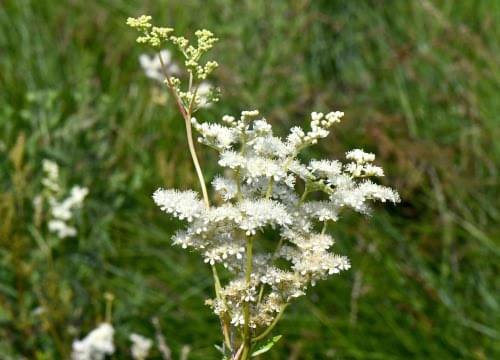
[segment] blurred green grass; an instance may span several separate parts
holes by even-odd
[[[145,50],[133,42],[135,34],[125,26],[125,18],[145,13],[152,14],[158,23],[173,25],[181,33],[193,33],[196,28],[210,28],[221,40],[213,55],[221,65],[214,78],[222,90],[222,102],[198,116],[205,121],[248,108],[257,108],[283,132],[293,125],[302,124],[312,110],[342,109],[347,118],[313,155],[341,156],[344,151],[357,146],[376,152],[387,173],[386,183],[399,189],[404,202],[396,207],[378,209],[370,219],[350,214],[331,229],[340,252],[352,257],[352,271],[313,287],[307,299],[298,300],[276,331],[286,336],[266,359],[344,359],[457,358],[490,359],[500,357],[499,265],[500,243],[499,183],[500,155],[500,2],[490,1],[272,1],[96,1],[8,0],[0,3],[0,288],[0,353],[7,358],[64,358],[72,339],[88,331],[103,316],[104,292],[115,294],[113,317],[120,352],[125,355],[130,331],[154,336],[150,318],[157,315],[175,354],[184,343],[193,346],[192,359],[217,359],[213,344],[219,340],[217,321],[202,303],[211,294],[210,273],[195,255],[170,246],[169,238],[176,226],[152,204],[150,195],[158,186],[197,187],[184,142],[183,126],[172,107],[153,102],[155,87],[141,72],[137,56]],[[40,191],[41,161],[45,158],[55,159],[67,175],[67,184],[80,183],[91,188],[86,211],[82,212],[80,236],[62,246],[52,273],[35,255],[37,232],[31,217],[33,197]],[[42,290],[47,292],[54,329],[33,315]],[[216,174],[215,154],[203,150],[202,161],[211,177]]]

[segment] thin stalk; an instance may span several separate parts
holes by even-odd
[[[197,85],[194,91],[193,96],[187,109],[186,109],[174,87],[166,69],[165,65],[161,56],[159,56],[162,71],[169,89],[175,101],[179,111],[184,119],[189,150],[195,168],[202,192],[204,203],[207,209],[210,209],[210,204],[207,190],[202,170],[197,156],[192,134],[191,117],[194,102],[198,89]],[[220,280],[215,266],[212,266],[212,270],[214,282],[215,291],[217,299],[221,299],[220,291],[222,287],[221,286]],[[227,321],[221,318],[222,331],[224,336],[224,340],[227,347],[232,350]],[[190,71],[189,86],[189,91],[191,91],[193,86],[193,76]]]
[[[242,359],[239,357],[242,355],[243,347],[244,349],[244,344],[241,344],[241,345],[234,356],[233,355],[232,360],[238,360]]]
[[[217,270],[215,266],[216,265],[212,265],[212,274],[213,274],[215,290],[217,299],[222,300],[221,291],[222,288],[221,285]],[[224,337],[224,340],[227,347],[232,351],[232,348],[229,333],[229,327],[227,321],[221,317],[221,325]]]
[[[268,187],[266,193],[266,199],[269,199],[271,197],[273,188],[274,180],[274,178],[270,178]]]
[[[261,303],[263,295],[264,294],[265,284],[261,284],[260,291],[259,290],[258,300],[257,304],[259,305]]]
[[[244,346],[242,355],[241,359],[243,360],[247,359],[251,348],[250,318],[250,311],[249,304],[245,303],[243,308],[244,316],[244,321],[243,340]],[[246,262],[245,279],[247,288],[250,288],[251,278],[253,259],[253,239],[250,237],[247,242],[246,257]]]
[[[238,201],[240,201],[242,200],[241,187],[241,178],[239,169],[237,169],[234,174],[235,180],[237,187],[237,192],[236,197]]]
[[[208,195],[202,171],[199,163],[194,145],[192,134],[191,124],[190,119],[185,118],[186,131],[188,140],[188,145],[190,152],[196,171],[201,186],[204,202],[207,210],[210,206]]]
[[[306,184],[306,187],[300,199],[299,204],[302,204],[305,200],[309,192]]]
[[[191,125],[191,104],[188,110],[186,109],[174,88],[170,78],[166,70],[165,65],[161,56],[159,57],[162,71],[165,78],[168,86],[176,102],[178,108],[185,121],[186,131],[188,141],[188,145],[190,153],[199,181],[205,205],[208,209],[210,206],[207,190],[203,175],[196,152],[193,139]]]
[[[112,306],[113,300],[111,297],[107,297],[109,298],[106,298],[105,319],[106,322],[111,324],[112,322]]]
[[[324,221],[321,233],[322,235],[325,234],[325,233],[327,229],[327,225],[328,221]]]

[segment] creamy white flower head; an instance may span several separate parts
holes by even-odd
[[[285,207],[280,203],[273,200],[266,199],[262,199],[255,201],[246,199],[242,201],[239,206],[242,213],[246,215],[239,225],[241,229],[245,230],[248,236],[256,233],[256,231],[268,225],[274,226],[277,225],[284,226],[291,223],[291,219]]]
[[[193,126],[202,136],[197,140],[202,143],[216,148],[220,150],[226,150],[231,148],[231,146],[237,139],[235,130],[218,124],[202,123],[201,125],[196,119],[192,117],[191,122]]]
[[[333,204],[329,201],[311,201],[305,203],[303,207],[306,213],[310,215],[310,216],[323,222],[324,221],[331,220],[336,221],[338,218],[338,207]]]
[[[250,159],[246,162],[244,170],[244,176],[249,184],[261,177],[271,178],[277,181],[281,179],[285,178],[286,174],[279,161],[263,157],[255,156]]]
[[[342,170],[342,165],[339,161],[333,160],[312,160],[309,165],[309,169],[316,175],[320,177],[325,177],[330,180],[336,177],[341,174]]]
[[[225,151],[220,154],[219,165],[223,167],[229,167],[227,168],[233,169],[242,168],[246,163],[246,161],[245,157],[238,153],[234,151]]]
[[[393,203],[396,203],[400,201],[400,198],[398,193],[392,189],[388,187],[379,185],[368,180],[361,183],[358,188],[365,198],[372,200],[377,200],[383,202],[389,201]]]
[[[367,162],[371,162],[375,160],[375,155],[372,153],[367,153],[360,149],[355,149],[346,153],[346,158],[350,160],[353,160],[358,163],[362,164]]]
[[[265,135],[271,135],[272,133],[272,126],[264,119],[260,119],[262,120],[255,120],[253,123],[253,130],[257,133]]]
[[[146,359],[153,344],[153,341],[150,339],[138,334],[132,333],[129,337],[132,343],[131,352],[132,356],[134,360],[142,360]]]
[[[232,199],[236,196],[238,191],[237,184],[233,179],[230,179],[223,177],[218,176],[213,180],[212,185],[217,192],[222,196],[225,201],[228,201]]]
[[[197,193],[193,191],[184,191],[157,189],[153,195],[154,202],[164,211],[173,215],[181,220],[186,220],[190,222],[199,217],[204,213],[205,209],[203,202],[199,198]]]
[[[375,176],[380,177],[384,176],[384,172],[382,168],[381,167],[370,164],[365,164],[363,170],[367,177],[368,176]]]
[[[213,265],[220,262],[225,263],[226,267],[228,266],[228,261],[230,257],[234,257],[238,260],[243,259],[243,254],[246,248],[240,244],[236,243],[228,243],[211,249],[204,252],[203,257],[204,255],[204,262]]]
[[[290,147],[285,144],[282,140],[276,137],[272,136],[266,136],[264,137],[258,137],[253,141],[251,145],[253,149],[258,155],[263,156],[274,158],[284,158],[289,155],[290,155],[291,151]]]
[[[72,360],[104,360],[106,356],[114,353],[115,349],[113,341],[114,330],[111,324],[107,323],[103,323],[93,330],[82,340],[75,340],[72,346],[73,350],[71,356]]]

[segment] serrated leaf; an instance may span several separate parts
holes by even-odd
[[[252,353],[252,357],[255,357],[264,353],[268,351],[281,339],[282,335],[279,335],[275,336],[265,344],[259,348],[259,349]]]

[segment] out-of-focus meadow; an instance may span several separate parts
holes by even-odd
[[[346,118],[312,155],[340,158],[346,150],[358,147],[377,153],[377,163],[386,168],[384,183],[398,189],[404,201],[397,206],[379,207],[369,219],[352,213],[328,229],[337,240],[336,249],[352,259],[352,270],[319,284],[294,304],[274,333],[285,336],[265,357],[271,359],[492,359],[500,357],[500,183],[500,1],[307,1],[245,1],[9,0],[0,2],[0,359],[67,359],[73,339],[82,337],[105,317],[106,293],[114,295],[112,318],[116,331],[117,359],[127,358],[130,332],[155,337],[151,318],[157,317],[176,359],[183,344],[191,345],[190,359],[215,359],[219,356],[213,345],[220,340],[217,320],[203,302],[212,292],[210,270],[198,256],[170,246],[170,238],[177,225],[152,203],[151,194],[158,186],[199,189],[185,143],[183,124],[163,88],[144,76],[137,57],[146,50],[134,42],[136,34],[125,25],[126,17],[151,13],[157,23],[175,27],[179,33],[191,34],[200,27],[212,30],[220,39],[213,56],[221,65],[212,80],[222,89],[221,102],[197,114],[199,120],[211,120],[257,107],[282,132],[294,125],[304,125],[311,111],[343,110]],[[64,183],[88,186],[90,193],[77,217],[78,237],[65,239],[46,252],[47,227],[37,222],[32,200],[42,191],[42,159],[57,161]],[[200,148],[201,162],[211,178],[217,173],[215,152]],[[155,349],[151,358],[160,358]]]

